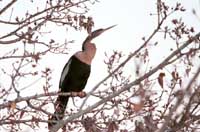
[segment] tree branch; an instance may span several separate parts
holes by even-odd
[[[4,8],[0,10],[0,15],[4,12],[18,0],[12,0],[11,2],[7,4]]]
[[[15,102],[13,103],[18,103],[24,101],[28,101],[32,99],[37,99],[42,97],[53,96],[61,95],[63,96],[78,97],[76,96],[81,97],[84,95],[82,93],[84,92],[69,92],[65,93],[55,92],[50,92],[48,93],[36,94],[36,95],[25,97],[19,97],[14,100],[12,100],[2,104],[0,104],[0,109],[3,109],[7,107],[11,106],[12,103]]]

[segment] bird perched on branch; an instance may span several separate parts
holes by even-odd
[[[90,33],[83,43],[82,47],[82,51],[79,51],[74,54],[68,61],[64,67],[60,78],[59,89],[60,87],[60,92],[81,92],[84,88],[90,75],[91,63],[94,57],[96,52],[96,48],[94,44],[95,43],[91,43],[92,40],[103,33],[104,32],[112,28],[117,25],[114,25],[104,29],[99,29],[94,31]],[[65,110],[69,97],[70,96],[65,96],[59,95],[55,103],[55,110],[54,115],[49,118],[49,121],[48,126],[50,130],[55,124],[56,126],[56,121],[63,119]]]

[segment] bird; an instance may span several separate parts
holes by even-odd
[[[95,44],[91,42],[93,39],[99,36],[104,32],[116,26],[117,25],[114,25],[107,28],[103,29],[104,28],[98,29],[90,33],[89,34],[83,42],[82,47],[82,51],[79,51],[72,55],[68,61],[65,65],[62,71],[59,84],[59,91],[62,92],[81,92],[85,87],[87,83],[87,81],[90,75],[91,69],[91,63],[96,53],[96,48]],[[50,129],[55,125],[56,125],[58,121],[63,119],[65,110],[70,96],[67,96],[59,95],[55,103],[55,110],[54,114],[49,117],[48,128]]]

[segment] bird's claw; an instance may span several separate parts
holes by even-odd
[[[86,97],[86,92],[82,91],[80,92],[78,92],[78,96],[81,98]]]

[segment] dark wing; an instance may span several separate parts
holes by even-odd
[[[71,67],[72,58],[70,58],[64,67],[62,72],[61,75],[59,85],[60,89],[62,85],[64,80],[68,74],[69,73],[70,65]]]

